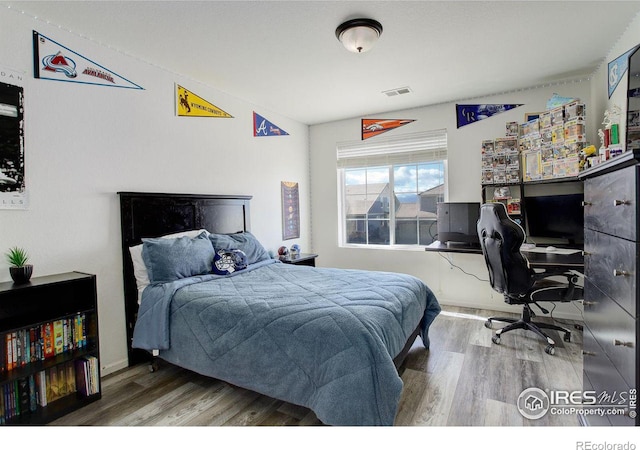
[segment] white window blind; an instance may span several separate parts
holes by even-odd
[[[430,162],[446,160],[447,156],[447,129],[429,131],[403,135],[395,137],[353,142],[343,142],[337,144],[337,168],[355,168]]]

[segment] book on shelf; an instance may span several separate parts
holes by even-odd
[[[63,320],[57,320],[53,322],[54,338],[54,351],[55,355],[63,353],[64,349],[64,339]]]
[[[83,312],[58,320],[45,323],[36,326],[2,334],[0,334],[0,373],[24,366],[37,361],[41,361],[59,354],[86,347],[86,316]]]

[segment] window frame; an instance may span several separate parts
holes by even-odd
[[[428,244],[420,244],[420,219],[416,216],[416,244],[396,244],[396,235],[397,220],[396,213],[395,182],[395,168],[400,166],[415,165],[417,169],[422,164],[441,163],[443,167],[443,200],[446,200],[448,193],[448,184],[447,136],[446,129],[422,133],[416,133],[408,137],[398,137],[388,141],[380,140],[373,145],[374,151],[368,155],[365,149],[370,148],[366,143],[355,142],[343,143],[344,147],[361,154],[351,158],[345,166],[340,164],[341,143],[337,145],[338,218],[338,246],[342,248],[356,248],[423,251]],[[389,199],[390,207],[388,220],[389,226],[389,244],[376,244],[366,243],[369,239],[369,218],[365,213],[365,226],[366,236],[365,243],[347,243],[348,223],[346,190],[347,192],[346,175],[348,170],[363,169],[384,168],[388,169]],[[434,135],[439,135],[440,137],[444,136],[444,145],[434,146],[431,152],[415,146],[411,141],[417,139]],[[392,150],[387,157],[381,148],[389,141],[391,147],[402,147],[405,141],[409,142],[411,149],[405,152]],[[428,155],[427,160],[421,160],[415,156]],[[416,194],[419,186],[419,180],[416,178]],[[388,162],[380,165],[380,161]],[[432,156],[440,156],[443,158],[436,158]],[[357,164],[361,159],[362,165]]]

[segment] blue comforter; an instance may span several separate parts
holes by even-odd
[[[415,277],[395,273],[308,267],[283,264],[270,259],[228,276],[204,275],[147,287],[143,294],[133,338],[133,347],[160,351],[160,357],[179,366],[273,397],[310,408],[323,423],[333,425],[393,425],[403,385],[393,362],[415,328],[421,323],[421,337],[425,347],[429,347],[428,328],[441,309],[429,287]]]

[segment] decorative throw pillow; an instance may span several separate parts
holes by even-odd
[[[222,249],[215,252],[212,268],[212,272],[219,275],[227,275],[247,267],[247,256],[243,251],[236,249],[227,250]]]
[[[213,261],[214,251],[210,241],[204,232],[194,238],[182,237],[171,239],[156,238],[148,239],[142,239],[143,243],[142,256],[148,271],[150,283],[164,283],[187,277],[209,273]]]
[[[210,234],[209,237],[214,249],[217,251],[221,249],[239,249],[245,253],[249,264],[253,264],[261,261],[271,259],[268,253],[254,235],[249,232],[238,232],[240,233],[228,234]]]

